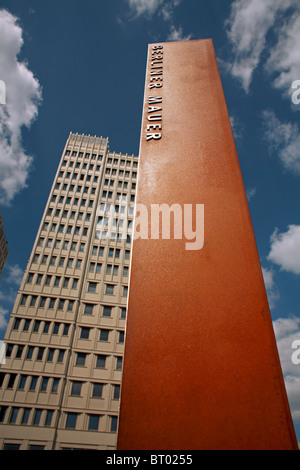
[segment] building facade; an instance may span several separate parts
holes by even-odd
[[[1,274],[6,261],[8,254],[8,248],[7,241],[5,235],[3,222],[1,214],[1,211],[0,214],[0,276]]]
[[[130,230],[132,222],[138,164],[138,157],[109,152],[108,139],[70,133],[64,149],[32,251],[15,303],[4,340],[6,347],[6,363],[0,366],[0,449],[32,449],[114,449],[116,444],[125,329],[131,243]]]

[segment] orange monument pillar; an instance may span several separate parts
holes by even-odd
[[[136,208],[135,238],[133,242],[125,352],[118,437],[118,450],[263,449],[298,449],[282,374],[258,255],[244,187],[212,41],[208,39],[156,44],[149,44],[140,148],[140,161]],[[157,215],[163,218],[158,226]]]

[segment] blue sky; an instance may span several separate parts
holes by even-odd
[[[149,42],[209,38],[213,39],[230,116],[259,252],[295,427],[300,442],[300,365],[292,362],[293,342],[300,339],[300,105],[292,85],[300,77],[300,6],[298,0],[146,0],[51,0],[2,0],[0,7],[0,79],[5,81],[7,89],[6,105],[0,105],[0,206],[9,245],[9,256],[0,280],[0,339],[2,339],[18,288],[31,251],[64,144],[70,131],[100,136],[109,137],[111,151],[138,154],[147,47]]]

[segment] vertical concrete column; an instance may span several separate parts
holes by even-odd
[[[118,438],[118,449],[294,449],[297,445],[285,389],[249,210],[212,41],[207,40],[149,44],[141,136],[136,222],[132,256],[127,328]]]

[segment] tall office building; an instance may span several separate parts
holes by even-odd
[[[8,248],[7,241],[5,235],[3,222],[1,214],[1,211],[0,214],[0,276],[1,274],[6,261],[8,254]]]
[[[6,363],[0,366],[0,449],[115,449],[120,389],[122,369],[131,242],[129,233],[132,222],[138,163],[138,157],[109,152],[108,139],[75,134],[71,133],[66,143],[33,248],[14,306],[5,337],[6,349]]]

